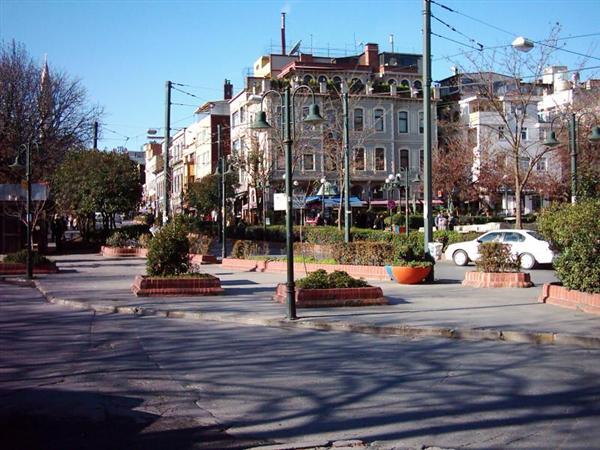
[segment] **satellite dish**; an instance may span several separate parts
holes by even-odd
[[[290,56],[298,52],[302,41],[300,39],[292,48],[288,54],[288,56]]]
[[[147,132],[148,135],[155,135],[157,134],[157,130],[155,129],[148,129]]]

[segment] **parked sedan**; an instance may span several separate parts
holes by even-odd
[[[479,253],[478,249],[480,244],[486,242],[500,242],[510,245],[513,256],[520,256],[521,267],[524,269],[531,269],[537,264],[544,264],[551,263],[555,256],[549,245],[537,232],[529,230],[498,230],[488,232],[476,239],[471,241],[462,242],[449,245],[445,253],[446,260],[452,259],[456,265],[463,266],[467,264],[471,261],[476,261],[479,257]]]

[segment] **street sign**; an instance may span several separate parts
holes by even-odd
[[[388,200],[387,204],[387,208],[390,209],[394,209],[396,206],[396,202],[393,200]]]

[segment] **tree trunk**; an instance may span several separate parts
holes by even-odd
[[[516,184],[515,189],[515,201],[516,205],[515,206],[515,218],[516,216],[515,224],[515,228],[517,229],[521,229],[522,227],[522,215],[521,202],[522,190],[522,186]]]

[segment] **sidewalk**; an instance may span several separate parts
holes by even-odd
[[[447,274],[456,270],[447,263],[439,264],[436,277],[445,278],[431,285],[400,285],[392,281],[370,282],[383,288],[384,295],[391,301],[389,306],[350,308],[298,309],[299,321],[285,321],[285,306],[271,301],[276,283],[285,281],[285,274],[236,272],[213,265],[202,266],[204,271],[220,277],[226,293],[222,296],[192,297],[138,298],[131,293],[130,288],[135,275],[144,273],[145,259],[104,258],[98,255],[68,255],[55,258],[62,272],[54,275],[40,275],[35,283],[50,301],[78,308],[87,308],[99,311],[147,315],[155,314],[176,318],[210,320],[255,325],[293,327],[411,337],[434,337],[475,340],[492,340],[529,343],[570,345],[600,349],[600,317],[537,302],[542,283],[530,289],[481,289],[462,287],[457,275],[451,279]],[[303,277],[304,273],[296,273],[296,278]]]

